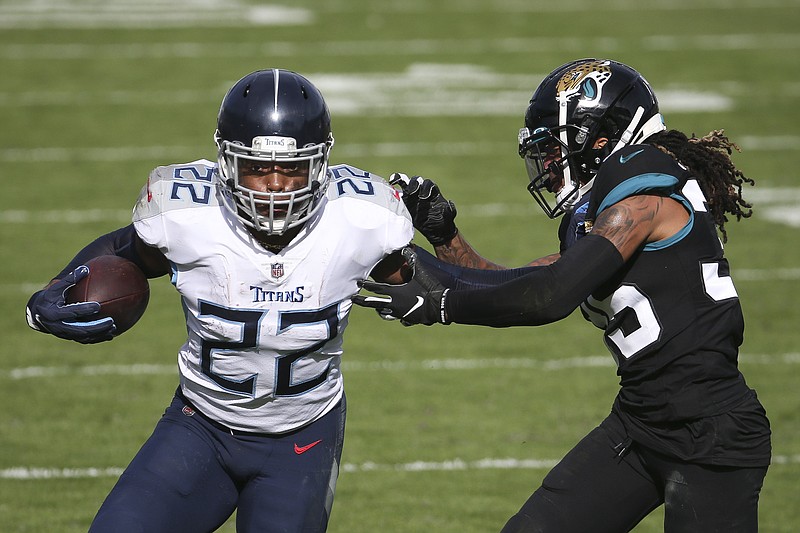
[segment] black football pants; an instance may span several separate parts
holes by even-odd
[[[656,507],[665,503],[665,533],[712,532],[739,533],[755,533],[758,529],[757,509],[759,494],[768,468],[746,468],[688,464],[647,449],[627,440],[619,420],[613,414],[602,425],[591,432],[572,449],[546,476],[541,485],[502,529],[502,533],[620,533],[629,531]]]

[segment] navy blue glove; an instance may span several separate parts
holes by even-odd
[[[454,221],[457,211],[454,203],[444,198],[438,187],[432,180],[417,176],[410,178],[405,174],[399,173],[392,173],[388,182],[399,189],[402,194],[402,199],[412,217],[413,225],[432,245],[436,246],[448,243],[456,235],[458,231]]]
[[[426,270],[421,263],[417,261],[416,253],[409,246],[400,251],[413,268],[413,275],[410,281],[403,284],[395,285],[364,280],[359,282],[360,287],[380,296],[356,295],[352,297],[353,303],[363,307],[374,308],[382,318],[389,320],[399,319],[403,325],[408,326],[417,324],[430,325],[437,323],[450,323],[445,315],[444,304],[445,298],[449,289],[444,287],[432,273]]]
[[[96,343],[111,340],[116,327],[112,318],[108,317],[92,321],[91,316],[99,312],[101,305],[97,302],[81,302],[70,304],[65,303],[65,292],[72,287],[89,273],[89,268],[82,265],[52,285],[33,294],[27,305],[26,314],[28,325],[35,330],[51,334],[60,338],[76,341],[85,344]]]

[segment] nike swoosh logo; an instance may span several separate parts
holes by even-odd
[[[424,304],[424,300],[422,296],[416,296],[417,300],[416,304],[409,309],[403,316],[402,318],[404,318],[408,316],[414,311],[420,307]]]
[[[302,454],[309,450],[321,442],[321,440],[316,441],[302,447],[298,446],[295,442],[294,447],[294,452],[298,455]]]
[[[644,151],[645,150],[641,149],[637,151],[627,155],[628,156],[621,155],[619,159],[619,161],[622,165],[626,163],[631,159]]]

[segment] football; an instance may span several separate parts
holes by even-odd
[[[65,299],[67,303],[95,301],[101,304],[99,315],[92,315],[91,320],[108,317],[113,318],[116,326],[114,335],[118,336],[128,330],[141,318],[148,304],[150,292],[147,278],[138,266],[125,258],[113,255],[104,255],[89,260],[86,264],[89,269],[89,274],[68,290]]]

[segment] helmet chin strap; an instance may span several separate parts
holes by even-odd
[[[593,176],[587,183],[581,186],[578,190],[578,198],[582,197],[592,188],[593,184],[595,178]]]
[[[572,185],[568,190],[565,186],[559,193],[565,193],[563,194],[557,195],[557,205],[559,205],[563,211],[568,212],[573,210],[578,203],[593,186],[594,177],[579,187]]]

